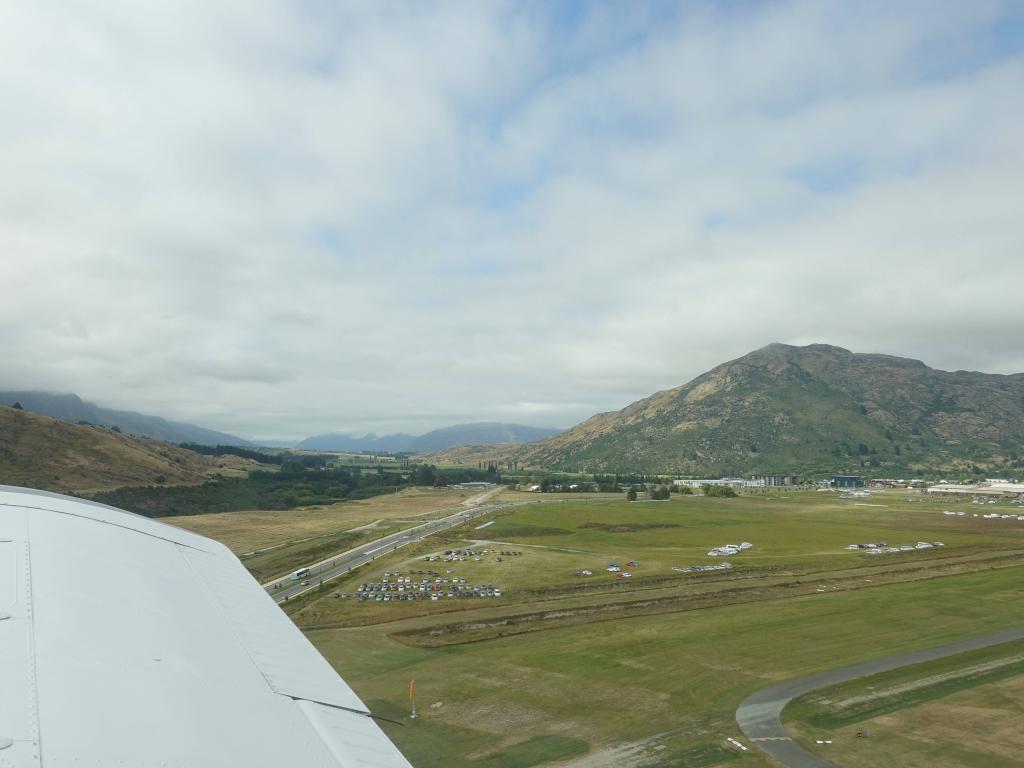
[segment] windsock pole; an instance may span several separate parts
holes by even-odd
[[[415,680],[410,680],[409,684],[408,695],[411,702],[411,719],[415,719],[417,716],[416,712],[415,695]]]

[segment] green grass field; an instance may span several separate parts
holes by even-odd
[[[852,501],[826,494],[788,492],[727,499],[679,497],[667,502],[630,504],[618,498],[544,500],[501,513],[488,528],[476,529],[485,518],[379,562],[327,591],[289,606],[290,614],[365,700],[384,716],[400,718],[409,710],[404,695],[409,679],[417,679],[419,719],[387,730],[417,768],[501,765],[516,768],[554,764],[656,766],[770,765],[762,755],[737,753],[722,745],[727,736],[741,737],[734,722],[735,707],[747,694],[774,681],[1019,625],[1024,619],[1021,588],[1024,521],[975,519],[973,512],[1018,511],[1008,504],[976,506],[892,492]],[[504,588],[501,599],[361,604],[329,596],[385,571],[436,568]],[[754,548],[732,559],[734,572],[696,575],[673,572],[671,567],[718,562],[706,554],[710,547],[746,540]],[[943,540],[946,547],[875,557],[843,549],[847,544],[880,539],[896,544]],[[424,554],[468,546],[524,552],[498,561],[494,551],[478,562],[423,563]],[[638,560],[630,580],[616,579],[604,566]],[[965,517],[943,516],[942,509],[964,509]],[[929,765],[965,765],[933,757]],[[592,569],[592,577],[575,576],[580,568]]]
[[[403,707],[407,680],[416,679],[422,717],[412,725],[388,731],[418,768],[463,764],[467,755],[489,756],[535,736],[574,736],[598,750],[651,740],[651,765],[716,765],[734,759],[757,765],[758,757],[733,757],[718,746],[726,736],[740,736],[733,720],[735,707],[745,696],[768,683],[835,666],[959,639],[1024,621],[1017,570],[1009,570],[888,586],[883,594],[868,590],[588,624],[435,649],[399,645],[379,627],[311,632],[311,639],[363,697],[393,714]],[[709,755],[707,762],[685,761],[696,753]]]
[[[847,587],[851,579],[875,579],[887,572],[929,570],[961,558],[990,559],[997,553],[1024,550],[1024,521],[944,516],[942,502],[889,494],[872,497],[885,507],[860,506],[832,495],[807,492],[723,499],[683,496],[665,502],[629,503],[617,497],[586,500],[559,499],[513,508],[483,522],[495,522],[482,530],[478,520],[403,552],[336,584],[337,590],[352,591],[360,582],[379,578],[387,570],[439,569],[477,583],[492,583],[502,587],[504,605],[519,605],[547,598],[606,593],[620,598],[646,590],[703,591],[706,584],[719,586],[789,584],[801,578],[813,589],[845,587],[829,579],[842,574]],[[435,612],[450,612],[451,604],[407,604],[373,606],[325,599],[292,608],[299,624],[311,626],[392,619]],[[878,556],[845,550],[847,544],[881,540],[896,544],[913,544],[920,540],[944,542],[943,548]],[[493,550],[481,560],[450,564],[422,562],[425,555],[465,547]],[[672,571],[673,567],[716,564],[726,560],[734,565],[732,572],[694,576]],[[706,554],[713,546],[750,541],[754,547],[735,557],[715,558]],[[613,561],[632,574],[628,582],[605,570]],[[501,549],[520,551],[520,556],[498,560]],[[592,576],[576,576],[581,570],[591,570]]]

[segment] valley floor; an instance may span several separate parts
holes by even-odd
[[[876,495],[867,508],[825,493],[784,492],[729,499],[679,497],[663,503],[629,504],[618,498],[560,499],[507,511],[482,530],[478,521],[389,559],[288,607],[294,619],[375,711],[405,723],[388,731],[417,768],[475,766],[606,765],[622,759],[635,766],[769,765],[767,756],[730,748],[727,737],[743,739],[733,719],[737,704],[750,693],[775,681],[1024,624],[1024,603],[1019,599],[1024,550],[1024,521],[942,515],[954,503],[895,492]],[[382,580],[384,571],[411,574],[410,581],[458,578],[502,587],[500,599],[354,601],[359,584]],[[708,549],[741,540],[754,546],[731,560],[732,570],[697,574],[672,571],[673,567],[720,563]],[[882,540],[895,544],[942,541],[943,546],[875,557],[844,549],[848,544]],[[468,548],[482,554],[445,563],[422,558]],[[416,679],[418,718],[411,721],[405,693],[410,679]],[[932,766],[973,765],[932,754]],[[605,570],[610,562],[631,571],[627,580]],[[914,741],[902,740],[897,749],[913,752]],[[972,511],[969,501],[952,508]]]

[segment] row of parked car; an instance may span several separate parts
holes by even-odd
[[[360,584],[352,598],[362,601],[389,602],[396,601],[438,600],[456,598],[489,598],[500,597],[502,593],[500,589],[491,584],[469,585],[461,583],[449,583],[448,585],[440,584],[421,584],[406,588],[404,584]],[[349,599],[348,593],[336,593],[336,598]]]
[[[366,592],[381,591],[385,592],[428,591],[433,588],[437,590],[446,589],[448,585],[465,584],[466,578],[436,576],[432,578],[423,578],[418,582],[413,582],[412,577],[385,577],[382,582],[369,582],[358,585],[357,592]]]
[[[424,593],[401,593],[397,594],[387,593],[358,593],[350,596],[359,601],[387,602],[408,601],[422,601],[426,600],[437,601],[444,599],[467,598],[495,598],[501,596],[501,590],[494,588],[474,587],[469,589]],[[350,597],[347,593],[335,593],[335,597],[346,599]]]

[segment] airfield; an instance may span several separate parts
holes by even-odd
[[[534,494],[503,492],[491,501],[519,503],[405,546],[284,604],[286,611],[378,714],[404,724],[384,728],[416,767],[645,766],[778,765],[752,745],[736,723],[736,709],[746,697],[777,682],[1024,626],[1024,602],[1020,601],[1024,538],[1020,507],[1007,501],[980,505],[900,490],[875,493],[869,498],[843,498],[841,494],[774,489],[733,499],[675,495],[668,501],[627,502],[618,494]],[[917,687],[894,685],[883,711],[867,708],[862,720],[821,717],[798,700],[782,715],[788,729],[804,747],[840,765],[878,765],[882,754],[890,764],[944,766],[1019,765],[1024,756],[998,727],[1006,686],[1018,685],[1020,644],[989,649],[1000,676],[973,673],[978,661],[966,657],[955,683],[922,667]],[[945,691],[969,699],[973,712],[990,703],[995,751],[978,730],[945,749],[921,749],[921,739],[934,738]],[[489,585],[490,593],[453,595],[453,585]],[[410,720],[409,681],[415,679],[418,718]],[[882,543],[896,551],[875,554],[850,546]],[[958,670],[958,656],[942,661],[943,675]],[[377,585],[372,598],[358,599],[359,586]],[[734,543],[725,556],[708,554]],[[419,508],[420,520],[435,513]]]

